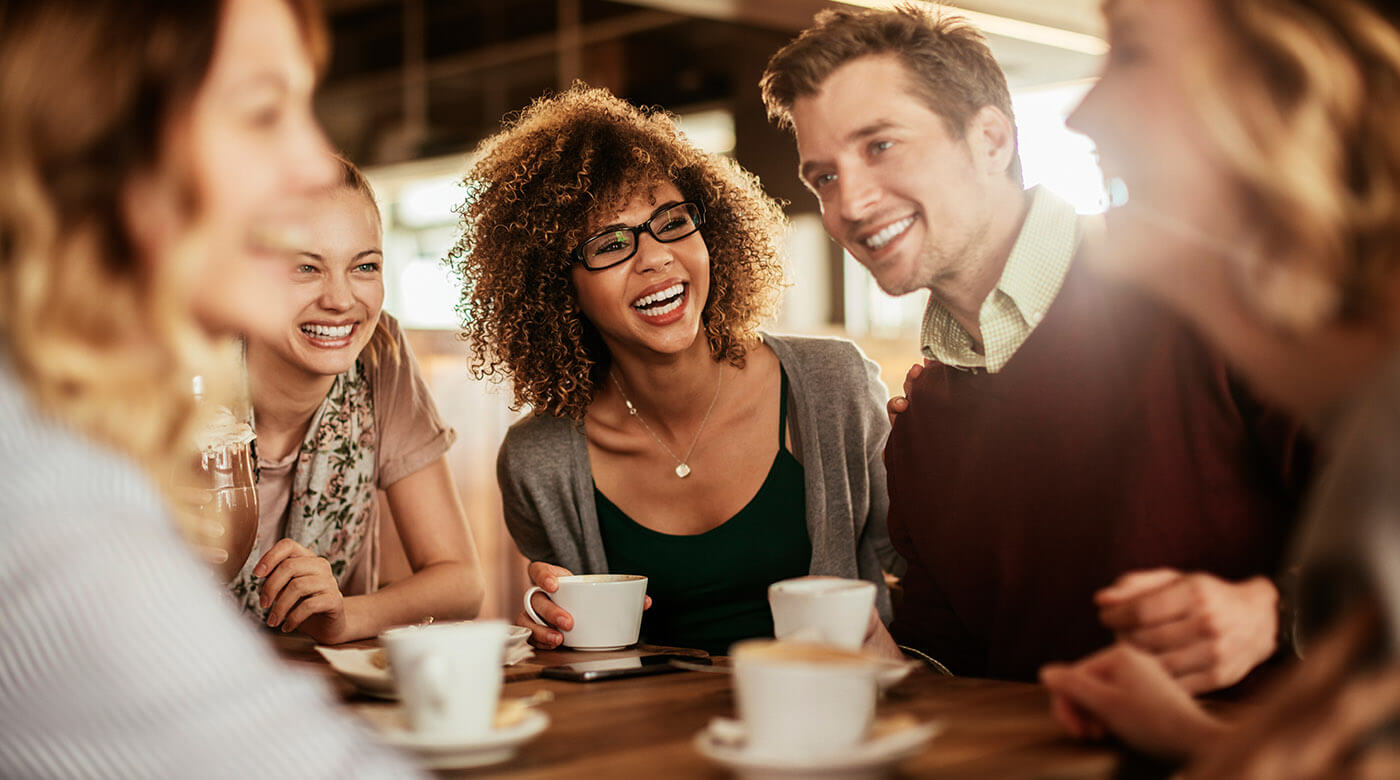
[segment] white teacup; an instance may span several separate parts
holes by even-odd
[[[775,636],[780,639],[788,637],[827,644],[853,650],[860,648],[863,643],[874,606],[876,587],[871,581],[815,576],[778,581],[768,588],[768,597],[774,620]]]
[[[563,645],[574,649],[596,651],[619,649],[638,642],[648,579],[642,576],[619,574],[560,575],[557,579],[558,589],[554,594],[545,594],[573,617],[573,629],[563,632]],[[531,596],[537,592],[545,593],[542,588],[535,586],[524,592],[524,607],[527,614],[540,625],[549,625],[531,608]]]
[[[502,620],[440,623],[391,629],[380,635],[411,729],[422,734],[467,739],[483,736],[490,730],[497,706],[503,679],[502,658],[508,627]]]
[[[873,720],[876,700],[876,663],[856,653],[824,645],[766,640],[749,640],[737,644],[731,649],[738,714],[748,730],[748,749],[761,756],[810,758],[841,753],[864,738]]]

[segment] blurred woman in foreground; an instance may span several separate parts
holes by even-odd
[[[1138,748],[1194,761],[1191,772],[1205,776],[1330,776],[1345,771],[1396,771],[1373,763],[1353,763],[1369,731],[1400,710],[1400,673],[1393,665],[1400,642],[1400,321],[1400,31],[1371,4],[1354,0],[1190,0],[1173,4],[1122,0],[1106,4],[1112,49],[1104,75],[1070,121],[1096,139],[1107,175],[1125,182],[1127,202],[1108,214],[1114,256],[1131,264],[1105,266],[1181,310],[1236,363],[1260,393],[1309,417],[1324,437],[1329,464],[1314,486],[1297,552],[1299,629],[1308,657],[1259,712],[1234,725],[1209,714],[1178,688],[1154,658],[1123,642],[1074,665],[1046,667],[1041,678],[1053,690],[1055,715],[1077,736],[1117,734]],[[1325,627],[1330,635],[1314,644],[1307,641]]]
[[[192,403],[189,380],[212,332],[257,329],[268,282],[302,198],[331,184],[337,172],[310,109],[314,56],[322,44],[320,22],[301,0],[228,0],[224,3],[49,0],[0,3],[0,303],[0,679],[0,776],[400,776],[409,771],[336,712],[319,681],[290,673],[220,599],[218,585],[180,537],[148,475],[165,475],[184,444]]]

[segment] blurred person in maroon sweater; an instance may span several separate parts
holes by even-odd
[[[1180,317],[1133,290],[1089,272],[1087,258],[1101,248],[1101,225],[1041,188],[1023,191],[1007,83],[980,34],[960,19],[911,6],[889,10],[828,12],[771,60],[761,83],[771,118],[795,132],[802,180],[818,198],[827,230],[892,294],[931,290],[920,343],[930,363],[914,381],[887,445],[891,539],[909,566],[892,630],[898,641],[933,656],[959,674],[1031,680],[1047,661],[1075,658],[1123,638],[1158,656],[1186,690],[1195,693],[1231,686],[1278,650],[1279,588],[1268,576],[1277,572],[1309,456],[1295,422],[1252,396]]]
[[[1106,4],[1112,50],[1104,75],[1071,118],[1071,124],[1096,138],[1107,174],[1123,177],[1129,197],[1109,214],[1108,237],[1114,249],[1101,268],[1178,311],[1225,353],[1261,395],[1302,415],[1316,428],[1329,456],[1308,497],[1292,562],[1299,570],[1296,629],[1304,660],[1289,678],[1237,720],[1220,719],[1180,693],[1159,661],[1122,642],[1072,665],[1047,667],[1041,675],[1053,694],[1053,711],[1072,734],[1090,737],[1113,733],[1137,748],[1190,761],[1189,777],[1400,777],[1392,725],[1400,711],[1400,490],[1400,143],[1400,33],[1392,6],[1355,0],[1195,0],[1169,4],[1122,0]]]

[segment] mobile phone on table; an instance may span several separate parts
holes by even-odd
[[[545,677],[582,682],[650,675],[678,671],[670,662],[676,660],[705,665],[711,664],[710,658],[667,654],[654,654],[641,656],[580,662],[543,668],[540,674]]]

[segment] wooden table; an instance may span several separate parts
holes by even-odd
[[[691,739],[715,716],[735,717],[730,676],[716,673],[683,672],[647,677],[583,683],[537,678],[507,682],[502,696],[523,698],[541,690],[551,691],[555,700],[542,706],[552,721],[547,731],[522,749],[516,759],[493,767],[452,773],[443,776],[539,778],[613,777],[722,778],[729,774],[696,752]],[[968,678],[949,678],[921,668],[885,695],[878,707],[877,718],[907,712],[921,721],[942,720],[947,727],[921,753],[903,763],[893,777],[1004,778],[1098,778],[1139,774],[1133,758],[1104,745],[1083,744],[1064,737],[1050,716],[1045,691],[1038,685]],[[328,677],[353,711],[382,722],[385,709],[398,706],[357,694],[309,648],[284,645],[281,652],[290,660]],[[541,666],[603,656],[571,652],[542,652],[533,660]]]

